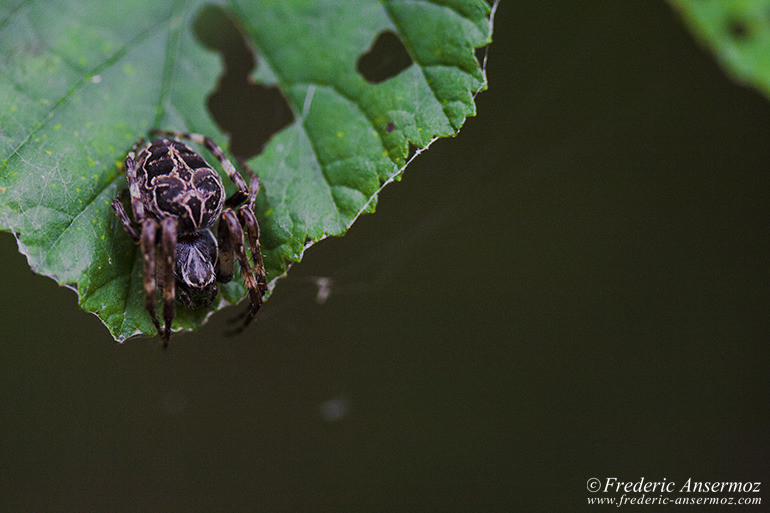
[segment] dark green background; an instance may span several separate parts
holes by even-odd
[[[439,141],[409,167],[403,181],[384,190],[376,214],[359,219],[346,237],[318,243],[279,285],[252,328],[236,338],[222,337],[230,311],[218,314],[197,333],[174,337],[169,351],[162,352],[157,339],[137,339],[118,346],[96,318],[77,309],[75,294],[31,273],[9,234],[0,234],[0,324],[0,504],[5,510],[332,511],[599,511],[586,505],[588,478],[767,481],[768,343],[770,339],[770,102],[727,78],[665,3],[539,1],[501,4],[488,69],[491,90],[478,96],[478,112],[455,139]],[[335,283],[327,303],[317,304],[312,279],[329,276]],[[341,406],[341,419],[325,419],[326,402]]]

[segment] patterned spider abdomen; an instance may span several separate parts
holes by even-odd
[[[158,220],[170,216],[178,219],[179,232],[191,232],[210,227],[214,224],[220,215],[224,204],[225,192],[221,178],[202,157],[185,144],[175,139],[156,139],[137,155],[137,175],[142,202],[149,213]]]

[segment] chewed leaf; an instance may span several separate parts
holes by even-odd
[[[770,2],[763,0],[747,0],[726,2],[710,0],[703,1],[681,0],[668,0],[680,12],[692,31],[714,52],[725,69],[736,78],[757,88],[767,96],[770,96]]]
[[[155,334],[144,306],[141,255],[110,209],[110,201],[127,186],[122,163],[129,148],[154,127],[204,133],[226,147],[227,140],[206,109],[206,97],[215,87],[222,68],[219,58],[196,39],[193,27],[205,1],[138,1],[128,2],[13,0],[0,5],[0,229],[13,232],[33,271],[77,287],[81,307],[98,315],[118,341],[138,333]],[[292,121],[269,140],[260,155],[247,162],[263,182],[256,207],[266,268],[271,284],[301,257],[306,246],[327,236],[343,234],[360,214],[373,211],[380,188],[400,175],[407,162],[410,144],[422,149],[437,137],[452,136],[475,110],[474,95],[486,87],[486,79],[473,51],[490,42],[492,8],[482,0],[289,0],[281,1],[228,0],[219,4],[239,26],[256,55],[255,83],[278,88],[291,109]],[[220,297],[210,309],[188,310],[178,306],[174,329],[194,329],[219,307],[242,300],[246,291],[239,279],[221,288]],[[358,63],[374,49],[381,33],[400,42],[400,64],[390,72],[378,70],[374,81]]]

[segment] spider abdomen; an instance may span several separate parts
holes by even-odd
[[[146,150],[140,153],[137,163],[137,175],[140,185],[140,194],[145,207],[155,218],[174,217],[178,219],[180,232],[191,232],[212,226],[220,215],[223,207],[225,193],[223,184],[219,174],[210,167],[203,158],[182,142],[169,139],[157,139]]]

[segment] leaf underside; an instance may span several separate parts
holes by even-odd
[[[220,59],[196,40],[191,27],[205,1],[135,0],[131,2],[6,0],[0,8],[0,229],[13,232],[33,271],[77,288],[81,308],[97,314],[118,342],[138,333],[155,334],[144,306],[141,255],[110,209],[110,202],[126,185],[122,161],[131,145],[155,127],[204,133],[226,147],[226,136],[217,128],[205,106],[207,95],[214,90],[222,70]],[[293,123],[274,135],[260,155],[247,162],[263,182],[255,207],[261,228],[261,243],[271,287],[312,241],[344,233],[360,213],[373,212],[381,185],[397,178],[407,162],[410,144],[422,149],[435,138],[454,135],[467,117],[475,114],[473,96],[487,85],[473,51],[491,41],[491,7],[482,0],[230,0],[219,3],[237,22],[256,55],[255,83],[278,87],[292,109]],[[398,75],[376,84],[365,81],[355,64],[384,30],[397,34],[414,62]],[[178,306],[174,330],[194,329],[213,311],[243,298],[246,291],[240,278],[221,288],[220,300],[209,309],[189,310]]]

